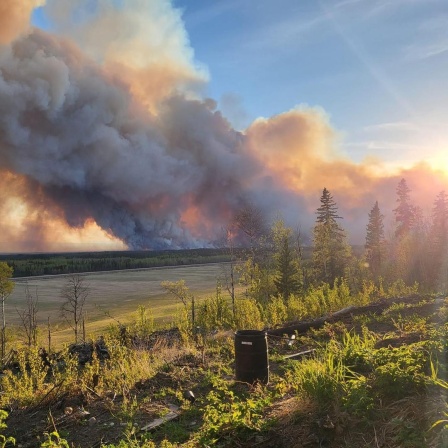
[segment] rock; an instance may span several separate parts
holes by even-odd
[[[90,412],[86,411],[82,406],[78,408],[75,414],[76,418],[81,419],[86,419],[90,416]]]
[[[91,417],[88,421],[89,426],[94,426],[97,422],[97,421],[95,417]]]

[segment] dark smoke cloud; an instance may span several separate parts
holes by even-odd
[[[256,162],[243,151],[243,135],[233,130],[210,101],[188,100],[181,96],[172,96],[161,104],[157,117],[139,107],[125,84],[106,73],[69,43],[36,30],[27,37],[18,40],[0,53],[0,129],[1,143],[0,160],[3,168],[26,177],[39,185],[42,197],[49,209],[58,209],[70,227],[82,227],[90,217],[104,229],[125,242],[130,247],[148,248],[177,247],[208,244],[210,240],[217,237],[217,229],[230,218],[233,212],[250,193],[250,187],[241,185],[241,178],[246,182],[261,171]],[[182,226],[182,215],[192,207],[197,208],[201,220],[212,223],[210,234],[193,236],[187,226]]]
[[[368,212],[377,199],[384,214],[395,208],[395,188],[402,176],[407,178],[416,201],[428,208],[436,194],[447,185],[446,177],[422,164],[401,173],[387,174],[380,165],[355,164],[338,154],[338,137],[322,111],[311,109],[296,109],[271,118],[255,120],[244,133],[234,130],[218,110],[214,101],[200,99],[196,91],[185,87],[199,83],[202,75],[190,66],[191,56],[181,56],[186,42],[174,45],[163,57],[163,44],[153,49],[156,56],[141,64],[142,49],[153,48],[147,41],[127,64],[121,52],[122,43],[109,39],[108,27],[119,20],[118,15],[108,9],[83,28],[84,34],[71,30],[69,39],[37,30],[10,36],[11,42],[0,47],[0,221],[3,239],[8,242],[10,250],[49,250],[55,248],[53,240],[79,234],[80,241],[89,241],[82,231],[98,232],[96,226],[102,228],[102,234],[122,241],[130,248],[169,248],[209,246],[222,236],[222,230],[245,204],[255,205],[270,220],[280,213],[289,225],[300,225],[305,233],[312,227],[323,186],[329,188],[338,203],[345,226],[357,242],[362,242]],[[49,1],[60,16],[72,4],[67,0]],[[89,56],[79,48],[96,40],[100,42]],[[178,23],[178,15],[165,9],[173,24]],[[133,23],[139,23],[139,16],[123,14]],[[148,0],[132,0],[136,5],[147,6]],[[129,43],[140,42],[137,35]]]

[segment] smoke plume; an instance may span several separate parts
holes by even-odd
[[[393,193],[400,178],[405,175],[411,188],[419,187],[417,200],[424,204],[446,185],[446,178],[421,164],[405,173],[391,175],[381,174],[381,165],[354,164],[338,152],[339,138],[322,111],[309,108],[298,108],[271,118],[255,120],[244,133],[234,130],[212,100],[202,98],[201,90],[207,78],[206,70],[196,64],[178,11],[165,1],[135,0],[113,6],[110,1],[88,1],[57,0],[47,0],[46,10],[54,26],[51,33],[29,27],[29,14],[37,2],[26,1],[20,10],[9,0],[0,5],[0,17],[11,25],[0,30],[0,138],[0,225],[6,250],[55,250],[57,242],[94,244],[95,238],[119,247],[155,249],[210,246],[221,236],[222,230],[245,204],[255,204],[269,219],[280,213],[290,225],[300,224],[306,231],[312,224],[323,186],[329,188],[338,204],[346,225],[358,239],[362,237],[368,212],[377,199],[383,211],[394,208]]]
[[[42,4],[44,0],[2,0],[0,3],[0,45],[8,43],[26,31],[29,27],[29,17],[34,8]]]

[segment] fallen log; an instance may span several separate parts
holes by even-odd
[[[336,312],[316,319],[311,321],[294,323],[284,327],[275,329],[268,330],[267,333],[268,335],[277,336],[298,334],[305,333],[311,329],[316,329],[322,327],[326,322],[330,322],[336,320],[342,316],[348,315],[354,311],[358,307],[350,306]]]
[[[374,312],[378,313],[382,312],[395,302],[399,301],[408,302],[418,302],[422,297],[418,295],[414,295],[407,297],[403,297],[392,299],[384,299],[372,304],[361,306],[350,306],[329,314],[310,321],[302,321],[290,322],[283,327],[267,330],[267,336],[281,336],[286,335],[290,336],[294,334],[302,334],[307,332],[308,330],[321,328],[326,323],[334,322],[346,316],[363,314],[369,312]]]

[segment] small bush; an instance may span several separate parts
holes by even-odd
[[[2,434],[3,430],[7,428],[7,426],[4,422],[8,416],[7,412],[3,410],[0,410],[0,448],[4,448],[7,444],[11,444],[15,445],[16,440],[12,437],[6,437],[6,436]]]
[[[255,300],[251,299],[241,299],[236,301],[235,305],[236,311],[234,321],[235,328],[240,329],[262,329],[264,326],[264,324],[259,306]]]
[[[232,319],[232,313],[228,301],[222,296],[220,286],[217,289],[216,295],[207,298],[202,302],[198,308],[196,323],[204,332],[210,332],[211,330],[222,329],[227,329],[231,327]]]
[[[44,383],[47,375],[47,370],[43,368],[42,360],[36,348],[29,350],[19,350],[16,355],[15,370],[7,370],[5,375],[1,379],[1,383],[2,393],[0,397],[0,406],[5,407],[14,404],[19,407],[25,407],[37,402],[46,392],[49,387]]]
[[[326,351],[317,358],[305,360],[301,363],[291,362],[287,374],[287,380],[298,393],[306,396],[317,402],[320,409],[325,410],[339,402],[344,390],[344,385],[345,377],[350,374],[343,364],[330,351]]]
[[[287,320],[288,313],[287,312],[287,308],[281,296],[275,296],[266,304],[263,310],[264,320],[268,327],[274,327],[283,323]]]
[[[416,343],[409,346],[404,346],[397,348],[382,348],[375,351],[373,358],[374,371],[373,372],[373,382],[375,389],[380,396],[389,399],[393,398],[397,399],[405,397],[424,391],[426,385],[428,381],[428,376],[424,373],[429,370],[429,353]]]
[[[201,446],[214,446],[220,440],[220,445],[234,446],[235,438],[245,435],[249,432],[258,432],[268,428],[269,423],[264,416],[264,411],[271,402],[271,399],[267,391],[260,386],[250,394],[239,394],[234,391],[224,381],[215,381],[214,389],[208,393],[206,400],[207,404],[204,409],[203,418],[203,424],[198,435],[198,440]]]

